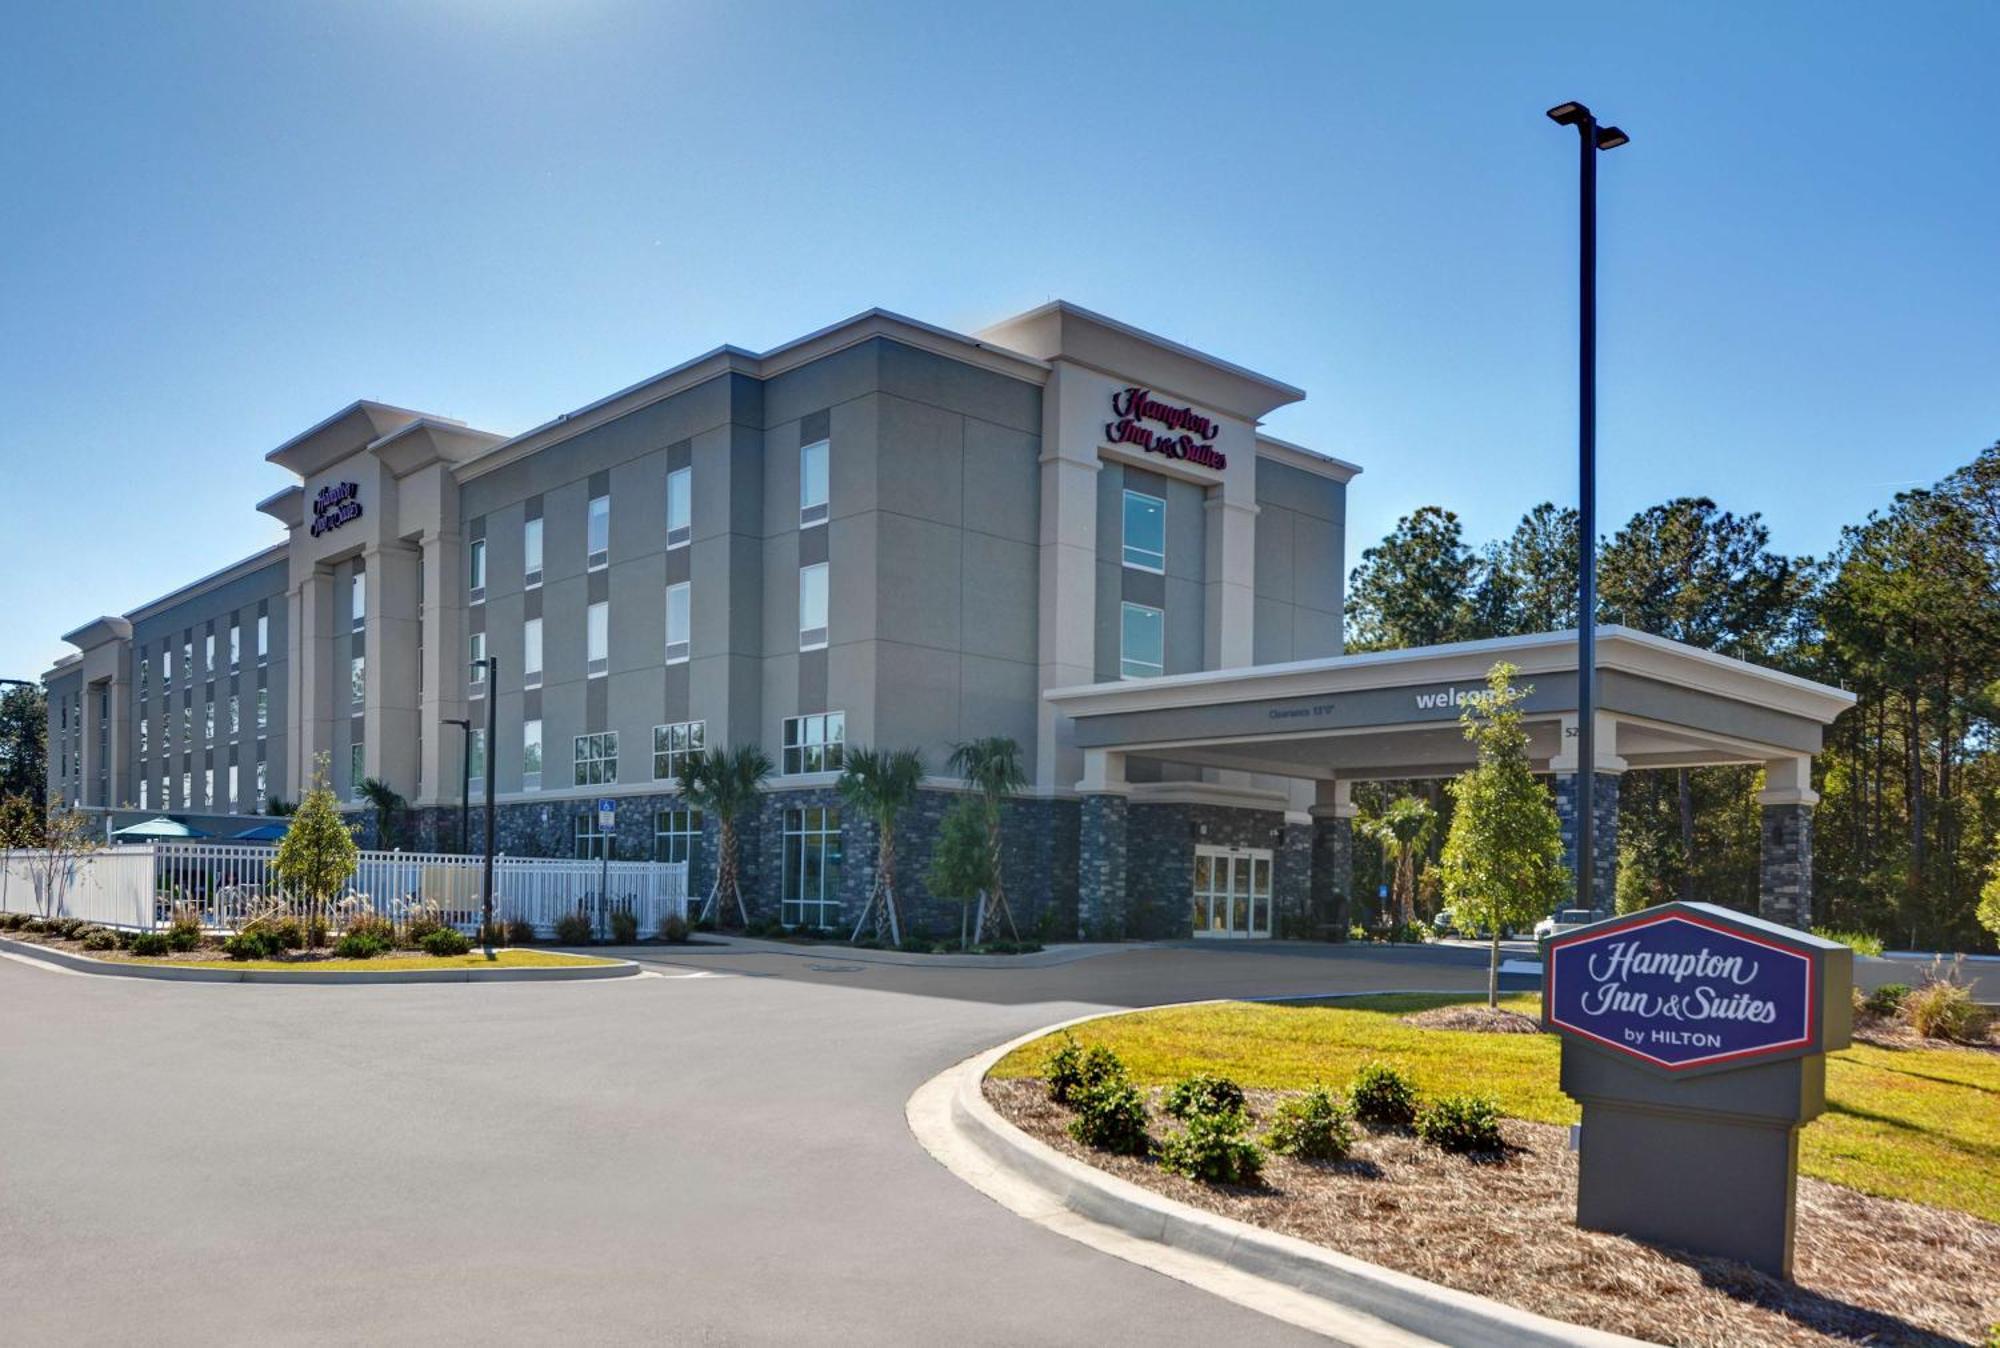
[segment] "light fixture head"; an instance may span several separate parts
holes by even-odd
[[[1575,125],[1585,121],[1590,117],[1589,109],[1581,103],[1572,101],[1561,104],[1549,109],[1546,115],[1553,121],[1560,125]]]
[[[1610,150],[1629,143],[1629,136],[1616,126],[1598,128],[1596,143],[1596,148],[1600,150]]]

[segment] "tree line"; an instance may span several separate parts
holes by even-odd
[[[1931,486],[1899,493],[1889,505],[1846,527],[1827,557],[1789,556],[1773,549],[1760,513],[1737,515],[1705,497],[1680,497],[1642,510],[1598,544],[1599,622],[1619,624],[1847,688],[1860,699],[1830,727],[1815,767],[1815,923],[1870,932],[1895,945],[1981,950],[1994,944],[1975,914],[2000,844],[2000,443]],[[1428,505],[1403,518],[1386,538],[1363,553],[1349,580],[1348,649],[1385,649],[1558,630],[1576,625],[1578,514],[1545,502],[1527,511],[1510,535],[1475,547],[1452,511]],[[1618,904],[1627,910],[1679,897],[1755,911],[1758,885],[1760,767],[1725,766],[1627,773],[1620,785]],[[1357,856],[1357,891],[1370,893],[1383,865],[1380,857]],[[1363,791],[1364,809],[1382,810],[1402,793],[1392,783]],[[1448,811],[1442,791],[1425,786],[1433,805]]]

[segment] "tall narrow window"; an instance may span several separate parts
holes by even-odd
[[[472,695],[476,696],[484,694],[486,678],[486,633],[476,631],[469,636],[468,672],[467,677]]]
[[[205,635],[204,643],[205,659],[204,671],[211,675],[215,672],[216,665],[215,658],[216,653],[215,638],[212,631]]]
[[[521,788],[525,791],[540,790],[542,783],[542,722],[539,718],[523,721],[522,777]]]
[[[205,741],[211,743],[215,740],[215,703],[211,700],[204,703]]]
[[[524,572],[524,588],[532,589],[541,585],[543,578],[543,520],[539,517],[525,520],[523,534]]]
[[[365,702],[366,686],[366,663],[365,656],[357,655],[351,658],[350,681],[352,702],[356,705],[361,705]]]
[[[821,928],[837,924],[841,913],[840,887],[842,864],[842,841],[839,809],[823,807],[784,810],[782,839],[781,920],[785,925]]]
[[[828,564],[823,562],[800,567],[799,576],[799,608],[800,650],[823,649],[828,643]]]
[[[228,735],[233,738],[238,736],[240,732],[240,695],[233,693],[228,697],[227,730]]]
[[[214,778],[215,774],[213,768],[206,768],[203,774],[203,807],[211,810],[214,806],[215,801]]]
[[[268,663],[269,647],[269,624],[268,615],[260,614],[257,619],[256,632],[256,656],[260,665]]]
[[[487,546],[484,538],[471,541],[468,550],[468,603],[484,603],[487,580]]]
[[[467,744],[468,772],[475,794],[483,786],[487,771],[487,748],[484,728],[472,728]]]
[[[352,630],[359,631],[365,627],[366,607],[366,578],[364,573],[357,571],[350,578],[350,605]]]
[[[684,662],[690,657],[690,583],[680,582],[667,586],[665,613],[666,624],[665,659],[669,664]]]
[[[349,769],[350,781],[350,796],[358,800],[362,795],[362,784],[365,779],[365,752],[363,742],[357,741],[350,745]]]
[[[240,667],[241,645],[241,631],[240,624],[232,621],[229,630],[228,645],[229,667],[233,672]]]
[[[586,677],[604,676],[608,669],[608,602],[600,601],[588,605],[586,613]]]
[[[268,729],[268,690],[261,688],[257,690],[256,703],[256,728],[260,734]]]
[[[171,689],[174,675],[174,652],[170,645],[163,650],[162,663],[162,682],[163,692]]]
[[[522,667],[524,688],[539,688],[543,681],[543,620],[538,617],[525,620],[523,627],[523,646]]]
[[[266,807],[268,795],[268,781],[267,766],[262,760],[255,764],[255,790],[256,796],[255,803],[260,813]]]
[[[666,519],[667,529],[667,545],[670,549],[685,545],[691,540],[691,468],[682,468],[670,472],[667,479]]]
[[[138,784],[138,808],[143,811],[149,809],[148,798],[148,782],[142,777]],[[142,774],[145,766],[141,764]]]
[[[239,766],[233,763],[228,766],[227,777],[227,800],[229,809],[231,813],[237,812],[239,801]]]
[[[610,500],[608,496],[597,496],[589,500],[587,518],[587,569],[594,570],[608,565],[610,511]]]
[[[1162,499],[1142,492],[1127,490],[1123,494],[1123,533],[1122,558],[1124,566],[1163,574],[1165,541],[1164,525],[1165,503]]]
[[[800,451],[800,528],[824,523],[829,515],[829,442],[822,440],[802,447]]]
[[[1159,676],[1164,673],[1164,615],[1161,609],[1127,602],[1121,605],[1121,677],[1130,678]]]

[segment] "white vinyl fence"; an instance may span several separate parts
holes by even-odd
[[[234,931],[252,916],[278,909],[304,917],[305,901],[282,887],[273,869],[275,848],[248,844],[189,842],[106,848],[74,859],[51,878],[46,860],[31,852],[0,853],[0,910],[43,916],[71,916],[108,926],[143,929],[165,927],[179,905],[192,906],[208,929]],[[651,936],[668,915],[687,917],[686,863],[612,862],[502,856],[494,864],[495,917],[499,921],[525,920],[544,938],[566,914],[585,913],[599,936],[607,935],[612,912],[631,911],[642,935]],[[454,854],[362,851],[357,868],[327,916],[337,931],[351,915],[369,911],[401,924],[421,908],[435,911],[445,923],[475,934],[482,915],[483,860]]]

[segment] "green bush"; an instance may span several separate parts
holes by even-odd
[[[1444,1150],[1457,1153],[1493,1153],[1503,1149],[1497,1104],[1491,1097],[1471,1095],[1453,1095],[1440,1098],[1423,1109],[1417,1120],[1416,1131],[1423,1140]]]
[[[1137,1089],[1124,1079],[1121,1071],[1120,1077],[1084,1089],[1075,1099],[1078,1116],[1069,1123],[1069,1134],[1082,1145],[1119,1154],[1144,1155],[1151,1147],[1145,1104]]]
[[[1349,1110],[1335,1095],[1322,1087],[1284,1101],[1275,1112],[1265,1140],[1272,1151],[1302,1160],[1333,1161],[1346,1158],[1354,1142]]]
[[[1868,956],[1880,956],[1885,948],[1882,939],[1864,932],[1816,927],[1811,930],[1814,935],[1846,945],[1857,954]]]
[[[1245,1135],[1246,1119],[1242,1109],[1228,1109],[1215,1112],[1198,1112],[1188,1118],[1185,1130],[1164,1139],[1159,1148],[1160,1165],[1165,1169],[1205,1183],[1254,1184],[1260,1179],[1264,1152]]]
[[[1060,1106],[1079,1107],[1082,1096],[1097,1087],[1127,1081],[1126,1069],[1114,1051],[1102,1045],[1095,1045],[1086,1050],[1065,1030],[1062,1044],[1051,1054],[1045,1069],[1050,1100]]]
[[[1198,1115],[1240,1112],[1246,1108],[1245,1094],[1238,1084],[1226,1078],[1206,1073],[1198,1073],[1178,1081],[1166,1092],[1161,1106],[1166,1114],[1185,1121]]]
[[[1369,931],[1359,924],[1348,927],[1347,938],[1350,942],[1366,942],[1371,939]]]
[[[165,933],[155,931],[138,933],[131,940],[129,946],[131,953],[141,956],[152,957],[166,955],[172,947]]]
[[[1357,1072],[1348,1093],[1354,1115],[1363,1122],[1378,1127],[1403,1129],[1411,1127],[1416,1120],[1418,1097],[1414,1084],[1400,1071],[1382,1062],[1369,1062]]]
[[[92,951],[104,951],[116,949],[119,944],[118,933],[102,927],[93,927],[84,934],[81,942],[84,949]]]
[[[1883,985],[1867,995],[1861,1006],[1869,1014],[1887,1018],[1897,1016],[1912,991],[1909,985],[1897,983]]]
[[[395,946],[396,934],[393,922],[385,916],[370,911],[354,915],[348,922],[345,933],[346,937],[360,937],[373,943],[385,952]],[[300,934],[296,919],[287,919],[291,922],[293,938]]]
[[[416,907],[406,916],[402,931],[402,941],[407,947],[420,948],[431,934],[445,928],[441,913],[434,905],[422,904]]]
[[[1393,943],[1423,943],[1429,938],[1430,933],[1423,923],[1414,920],[1402,924],[1391,926],[1388,931],[1388,940]]]
[[[17,930],[27,920],[25,915],[9,912],[0,912],[0,930]]]
[[[1989,1020],[1989,1013],[1972,1000],[1969,988],[1947,977],[1932,981],[1909,993],[1903,1003],[1903,1013],[1914,1031],[1927,1038],[1963,1041],[1977,1041],[1983,1036]]]
[[[271,927],[254,923],[222,940],[222,950],[232,961],[276,958],[284,949]]]
[[[674,913],[669,913],[662,919],[658,935],[661,940],[670,943],[685,943],[689,940],[690,932],[689,924],[684,917]]]
[[[591,921],[586,914],[579,912],[569,912],[558,919],[555,925],[555,942],[561,945],[582,945],[591,943],[594,935]]]
[[[532,944],[536,939],[536,933],[532,923],[522,918],[510,918],[505,924],[506,943],[511,946],[520,946]]]
[[[385,953],[392,947],[375,935],[350,931],[342,935],[334,947],[334,954],[341,959],[368,960]]]
[[[191,951],[200,947],[204,936],[199,914],[192,904],[179,904],[175,907],[167,932],[167,937],[171,948],[176,951]]]
[[[622,945],[634,944],[638,939],[639,925],[637,915],[627,909],[619,909],[612,912],[609,919],[609,927],[612,943]]]
[[[83,919],[74,917],[60,917],[49,920],[47,924],[49,931],[56,936],[66,939],[75,939],[86,929],[92,925]]]
[[[444,927],[423,938],[422,947],[430,956],[443,958],[461,956],[469,953],[472,943],[466,935],[454,928]]]

